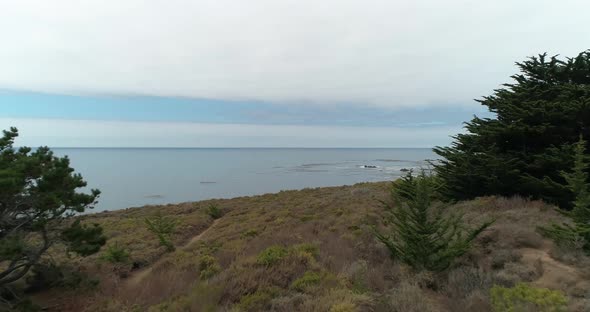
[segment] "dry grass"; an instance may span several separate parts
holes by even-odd
[[[467,224],[476,225],[487,219],[497,219],[496,223],[479,237],[472,250],[447,271],[440,274],[417,274],[406,267],[391,260],[386,249],[377,242],[367,229],[367,225],[381,225],[382,208],[378,200],[387,200],[389,183],[366,183],[350,186],[285,191],[275,194],[163,206],[153,206],[86,216],[84,221],[102,224],[112,242],[118,242],[130,252],[132,260],[126,272],[132,275],[143,266],[151,266],[151,271],[139,285],[132,285],[111,265],[94,258],[85,267],[86,271],[101,277],[101,287],[95,293],[79,294],[65,306],[60,306],[60,311],[333,311],[454,311],[466,309],[473,311],[490,311],[489,290],[495,284],[506,286],[525,281],[535,283],[546,274],[544,264],[523,260],[523,253],[531,249],[546,250],[552,246],[534,231],[540,219],[547,223],[562,218],[550,205],[521,198],[504,198],[488,197],[456,204],[448,210],[463,213]],[[214,223],[205,209],[214,203],[225,215],[196,243],[167,254],[145,227],[142,219],[159,211],[178,219],[179,225],[172,238],[175,245],[181,246]],[[556,260],[576,258],[567,262],[575,271],[575,279],[566,285],[548,282],[551,288],[564,290],[572,299],[572,306],[579,310],[590,300],[582,264],[590,262],[588,257],[560,250]],[[272,246],[279,246],[287,252],[271,262],[258,262],[260,254]],[[203,273],[211,265],[215,270]]]

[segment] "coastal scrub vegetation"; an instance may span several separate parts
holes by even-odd
[[[76,231],[102,228],[110,243],[102,258],[93,254],[84,260],[74,257],[60,259],[64,266],[98,279],[94,288],[70,289],[67,282],[38,287],[46,291],[31,294],[32,301],[54,311],[246,311],[327,311],[336,312],[369,311],[431,312],[438,311],[590,311],[590,256],[562,241],[587,239],[589,191],[586,145],[590,84],[590,51],[573,58],[563,61],[556,57],[538,56],[518,64],[522,74],[513,75],[515,81],[480,101],[496,114],[495,118],[476,118],[467,124],[467,133],[457,135],[453,145],[434,149],[443,159],[434,165],[434,175],[411,173],[398,181],[287,191],[272,194],[160,206],[150,206],[79,216],[71,224]],[[47,285],[46,281],[60,275],[38,267],[27,279],[36,285]],[[102,244],[90,244],[89,248],[68,248],[64,250],[91,252]],[[57,256],[60,249],[51,249],[46,253]],[[101,261],[109,254],[113,261]],[[66,235],[74,239],[84,235]]]
[[[46,146],[33,150],[27,147],[14,148],[14,141],[18,136],[17,128],[10,128],[0,139],[0,307],[11,307],[22,304],[15,283],[21,281],[32,269],[44,265],[44,257],[49,249],[61,243],[67,253],[71,252],[83,256],[88,256],[99,251],[106,241],[102,228],[95,224],[83,224],[78,220],[73,219],[76,215],[94,207],[100,192],[92,189],[89,194],[76,191],[87,186],[81,175],[75,174],[67,157],[58,158]]]
[[[534,289],[560,290],[567,300],[568,311],[584,311],[590,304],[588,296],[590,258],[561,249],[536,231],[537,226],[548,226],[553,222],[567,222],[568,217],[558,212],[554,206],[538,201],[521,198],[485,197],[448,205],[441,213],[445,218],[461,214],[464,228],[477,228],[486,220],[497,220],[471,242],[471,247],[463,255],[456,258],[446,270],[433,272],[426,270],[419,271],[390,255],[389,250],[370,232],[372,227],[381,232],[392,230],[392,224],[382,217],[385,212],[381,202],[390,202],[392,190],[397,183],[381,182],[339,187],[308,189],[224,200],[205,201],[196,205],[191,203],[130,209],[85,216],[85,222],[102,224],[110,240],[123,242],[141,239],[157,247],[158,239],[145,232],[143,222],[129,222],[137,215],[169,212],[179,223],[179,228],[187,228],[182,219],[198,225],[189,237],[176,230],[171,237],[177,247],[173,252],[162,251],[143,267],[134,268],[133,264],[146,258],[145,245],[128,244],[129,258],[127,275],[120,274],[121,264],[88,261],[84,270],[100,280],[97,290],[52,293],[62,301],[59,311],[381,311],[493,311],[492,290],[495,286],[510,289],[522,282]],[[226,213],[214,223],[202,207],[214,203]],[[254,238],[242,234],[255,227],[259,234]],[[314,216],[310,221],[303,221],[298,217],[303,214]],[[56,303],[50,300],[42,306],[52,306]]]

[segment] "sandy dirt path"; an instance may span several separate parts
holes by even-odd
[[[153,263],[148,267],[142,269],[132,273],[128,278],[123,281],[123,287],[135,287],[141,283],[146,277],[150,275],[154,267],[155,267],[164,260],[163,256],[162,258]],[[179,248],[181,250],[185,250],[189,248],[196,243],[202,240],[203,236],[213,229],[217,223],[218,223],[219,219],[217,219],[206,229],[202,232],[195,236],[190,239],[186,244]]]

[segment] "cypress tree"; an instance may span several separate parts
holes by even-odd
[[[588,157],[586,154],[586,141],[581,138],[574,148],[574,164],[572,172],[562,172],[562,175],[567,182],[566,186],[575,196],[573,203],[573,209],[570,211],[563,211],[562,213],[571,218],[573,224],[553,224],[549,227],[539,227],[540,231],[545,235],[555,240],[558,244],[576,248],[580,247],[590,254],[590,183],[588,183]]]
[[[435,167],[435,171],[446,184],[447,197],[458,200],[467,199],[485,195],[521,195],[544,200],[570,209],[575,194],[566,186],[566,178],[559,173],[573,166],[572,149],[580,134],[587,138],[590,134],[590,81],[590,51],[586,51],[573,58],[560,59],[556,56],[550,57],[545,54],[530,58],[522,63],[516,63],[521,73],[512,76],[514,82],[495,90],[493,94],[478,101],[494,114],[496,118],[483,118],[475,117],[465,125],[467,132],[454,136],[454,141],[449,147],[437,147],[433,150],[443,159]]]

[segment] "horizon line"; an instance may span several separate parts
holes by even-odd
[[[436,146],[424,147],[68,147],[64,146],[54,147],[49,146],[50,149],[432,149]]]

